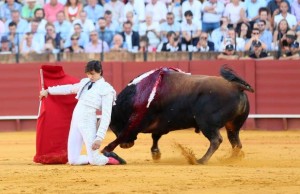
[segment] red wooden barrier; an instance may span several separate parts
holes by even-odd
[[[299,61],[241,61],[204,60],[202,61],[175,61],[153,62],[104,62],[103,65],[105,79],[114,86],[117,92],[120,92],[130,80],[144,72],[163,66],[180,68],[184,71],[196,74],[219,75],[220,66],[224,64],[228,64],[256,90],[254,94],[247,92],[251,106],[250,111],[251,114],[300,114],[300,102],[299,98],[300,92],[300,68]],[[76,63],[72,62],[57,62],[55,63],[38,63],[4,64],[0,64],[0,116],[29,115],[37,115],[39,102],[38,99],[38,93],[39,67],[46,64],[57,65],[62,65],[64,69],[65,73],[81,78],[85,77],[84,70],[85,62],[80,62]],[[285,128],[290,129],[300,128],[300,119],[294,118],[288,118],[284,119],[280,118],[266,119],[262,118],[258,119],[253,118],[249,118],[244,126],[247,128],[257,128],[281,130]],[[25,129],[35,129],[35,120],[28,120],[10,120],[0,121],[0,131],[6,130]]]

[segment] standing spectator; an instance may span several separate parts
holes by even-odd
[[[58,2],[58,0],[50,0],[50,2],[44,5],[45,17],[45,18],[48,22],[52,22],[52,23],[56,21],[56,17],[58,12],[63,11],[64,11],[64,5]]]
[[[8,21],[6,20],[11,20],[12,18],[11,19],[12,13],[12,11],[16,10],[17,11],[20,13],[21,13],[22,7],[22,5],[16,1],[14,0],[6,0],[4,4],[0,7],[0,19],[4,22]]]
[[[166,38],[167,33],[171,31],[175,32],[177,37],[179,37],[181,30],[180,22],[179,24],[176,20],[175,22],[175,17],[173,13],[172,12],[168,12],[167,15],[167,21],[165,22],[160,25],[161,33],[161,37],[163,42],[166,42],[167,40],[167,36]]]
[[[65,48],[70,46],[72,42],[72,36],[74,36],[78,37],[78,41],[77,41],[79,46],[84,47],[89,41],[89,37],[87,33],[84,33],[80,24],[76,24],[73,26],[73,30],[71,30],[71,34],[69,34],[67,40],[64,45]]]
[[[286,19],[289,25],[289,28],[292,30],[296,30],[297,26],[297,21],[295,15],[293,15],[289,13],[288,12],[288,2],[287,2],[284,1],[280,3],[280,10],[279,8],[280,13],[277,15],[278,10],[274,12],[274,26],[278,26],[277,25],[282,19]]]
[[[186,21],[185,13],[188,11],[191,11],[193,16],[193,20],[198,23],[201,23],[202,19],[202,12],[201,14],[202,7],[202,3],[200,1],[196,0],[187,0],[183,2],[182,5],[183,22],[187,22]]]
[[[270,0],[267,5],[268,10],[269,9],[271,16],[272,17],[274,17],[274,11],[276,16],[279,12],[279,8],[281,3],[282,2],[284,1],[288,3],[288,10],[289,14],[291,11],[290,4],[287,2],[289,1],[283,0]]]
[[[98,36],[101,40],[106,42],[109,45],[111,45],[113,38],[114,33],[108,29],[107,28],[106,23],[106,19],[102,17],[100,19],[99,17],[98,24],[99,28],[97,29],[98,35]]]
[[[174,0],[174,1],[169,3],[167,7],[168,12],[174,13],[173,14],[175,19],[173,20],[176,22],[177,22],[181,23],[182,21],[182,10],[181,1],[179,0]]]
[[[110,10],[106,10],[104,14],[104,17],[106,21],[106,28],[111,31],[113,32],[114,35],[118,30],[119,32],[119,23],[115,20],[113,20],[113,16],[111,11]]]
[[[52,24],[54,24],[56,33],[60,33],[60,36],[63,42],[63,44],[67,40],[72,28],[72,24],[67,20],[66,20],[64,11],[59,11],[57,14],[57,20]]]
[[[169,31],[166,36],[168,41],[166,42],[162,42],[159,46],[157,50],[158,52],[162,51],[163,52],[174,52],[181,51],[181,44],[179,42],[179,38],[174,31]]]
[[[156,49],[160,42],[160,27],[158,22],[153,22],[152,17],[152,15],[148,14],[146,16],[146,22],[141,24],[140,26],[139,33],[142,36],[146,35],[148,37],[149,43],[149,47],[151,47],[152,51],[156,51]]]
[[[239,58],[239,57],[236,53],[234,47],[235,46],[230,43],[225,46],[225,50],[217,56],[217,59],[234,60]]]
[[[139,43],[139,36],[138,32],[132,30],[132,23],[129,21],[128,21],[123,24],[123,32],[121,32],[122,37],[126,44],[127,48],[129,52],[136,52],[138,51]]]
[[[207,0],[209,1],[205,1],[202,6],[203,17],[202,26],[202,31],[209,32],[211,32],[215,29],[220,27],[220,20],[222,16],[224,9],[224,4],[220,2],[217,0]]]
[[[84,7],[84,10],[87,14],[87,18],[91,20],[96,24],[99,18],[104,16],[104,8],[96,2],[98,1],[96,0],[88,0],[88,4]]]
[[[109,52],[109,48],[108,44],[104,41],[99,39],[98,37],[98,33],[96,31],[92,31],[91,33],[90,31],[90,42],[86,45],[85,45],[84,49],[86,53],[96,53]]]
[[[181,40],[182,46],[182,51],[186,51],[187,48],[190,48],[186,45],[190,45],[191,49],[198,42],[201,31],[202,28],[201,23],[197,22],[197,20],[193,20],[193,15],[192,11],[188,10],[189,11],[186,11],[184,15],[185,19],[182,23],[181,25],[182,33],[182,42]]]
[[[84,11],[83,11],[79,14],[80,16],[80,18],[73,21],[73,25],[75,26],[75,24],[80,24],[81,28],[82,26],[82,31],[88,35],[89,35],[90,32],[95,30],[95,26],[92,20],[87,18],[87,13]]]
[[[220,23],[220,27],[212,31],[211,35],[211,39],[214,43],[215,47],[216,52],[217,51],[221,50],[219,48],[225,37],[227,36],[228,26],[229,23],[228,18],[223,16],[224,17],[221,17]]]
[[[16,10],[13,10],[11,13],[11,19],[8,19],[5,24],[6,26],[7,31],[8,31],[8,27],[10,22],[14,22],[17,26],[16,32],[20,34],[22,36],[24,35],[27,30],[28,26],[28,22],[20,17],[20,12]]]
[[[232,0],[232,2],[227,4],[226,6],[223,14],[224,16],[229,18],[229,23],[233,25],[233,26],[235,29],[238,23],[240,23],[246,16],[244,3],[239,0]]]
[[[37,4],[36,0],[26,0],[26,4],[22,7],[21,15],[22,17],[23,18],[29,22],[33,20],[34,18],[34,13],[36,9],[41,8],[41,5]]]
[[[80,1],[78,0],[67,0],[67,2],[64,8],[64,12],[66,17],[66,21],[67,20],[72,23],[75,19],[79,19],[81,17],[79,17],[81,12],[82,12],[83,7]]]
[[[195,46],[194,45],[193,52],[204,52],[215,51],[214,44],[214,43],[208,40],[208,33],[206,32],[201,32],[199,40]]]
[[[157,0],[151,0],[151,2],[147,4],[145,10],[147,15],[151,14],[152,16],[152,21],[154,22],[158,22],[160,24],[166,21],[167,9],[166,4],[163,3]]]
[[[1,39],[1,43],[0,54],[10,54],[15,53],[15,49],[12,46],[12,45],[9,40],[6,36],[2,36]]]
[[[71,40],[71,44],[70,46],[63,49],[62,52],[69,53],[82,53],[84,52],[84,48],[83,47],[79,45],[78,40],[79,40],[79,36],[78,36],[75,34],[73,34],[70,39]]]
[[[43,50],[40,50],[39,42],[34,41],[33,38],[33,34],[31,32],[27,32],[24,36],[24,37],[21,42],[20,46],[20,50],[21,54],[39,53],[43,52],[41,51]]]
[[[124,14],[124,3],[118,0],[111,0],[107,3],[105,3],[104,8],[105,11],[110,10],[112,14],[112,20],[116,21],[119,25],[120,22],[122,22],[122,18]]]
[[[126,43],[125,45],[124,42],[122,35],[118,34],[115,34],[113,38],[112,44],[110,50],[111,51],[127,51]]]
[[[266,21],[264,20],[259,20],[258,23],[258,28],[260,32],[260,40],[267,45],[267,49],[265,49],[270,51],[272,48],[273,35],[270,31],[266,29]]]

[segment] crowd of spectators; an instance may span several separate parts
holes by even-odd
[[[19,52],[23,54],[28,53],[60,53],[64,52],[77,53],[96,53],[116,51],[137,52],[175,52],[179,51],[198,52],[220,52],[219,59],[235,59],[240,58],[237,52],[247,53],[243,58],[259,58],[270,59],[269,51],[278,51],[280,59],[299,59],[300,23],[300,0],[189,0],[19,0],[0,0],[0,53],[3,54]]]

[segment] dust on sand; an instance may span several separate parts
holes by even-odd
[[[159,145],[161,153],[161,160],[157,162],[152,161],[150,149],[152,143],[151,134],[139,134],[134,146],[129,149],[116,148],[115,152],[128,161],[126,165],[93,166],[47,165],[34,164],[32,160],[35,153],[35,132],[0,132],[0,194],[33,193],[56,193],[63,194],[82,193],[86,194],[93,193],[107,193],[111,194],[124,193],[171,193],[192,194],[199,193],[234,194],[247,193],[270,194],[295,194],[300,193],[300,130],[294,131],[282,131],[278,132],[242,130],[240,136],[243,147],[242,151],[234,159],[230,159],[231,153],[231,146],[226,136],[226,132],[222,129],[223,142],[206,165],[191,165],[197,159],[201,158],[209,147],[209,141],[202,135],[195,134],[192,130],[183,130],[169,133],[161,138]],[[106,145],[116,137],[109,131],[101,147]],[[174,142],[180,144],[183,149],[174,148]]]

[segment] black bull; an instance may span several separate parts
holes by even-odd
[[[206,163],[218,148],[222,141],[219,129],[225,126],[229,140],[233,149],[241,150],[242,146],[240,141],[239,134],[240,129],[249,115],[249,102],[244,90],[254,92],[251,86],[233,72],[230,68],[223,66],[220,71],[221,77],[200,75],[190,75],[167,68],[161,68],[141,80],[137,83],[129,85],[118,95],[116,103],[113,107],[110,127],[117,137],[117,138],[104,148],[102,152],[112,151],[119,145],[123,148],[128,148],[133,146],[139,132],[152,134],[153,144],[151,148],[153,159],[160,159],[160,152],[158,146],[158,141],[163,135],[175,130],[194,128],[196,133],[202,132],[205,137],[210,141],[210,145],[204,156],[197,163]],[[155,94],[153,100],[149,102],[149,97],[153,92],[153,88],[156,88]]]

